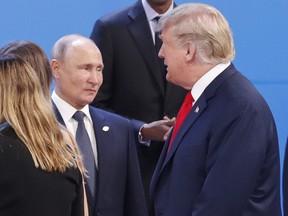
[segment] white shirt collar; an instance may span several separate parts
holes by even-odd
[[[161,15],[156,12],[147,2],[147,0],[142,0],[142,4],[144,8],[145,14],[146,12],[146,16],[149,22],[150,21],[151,21],[156,17],[160,15],[161,16],[171,12],[172,11],[174,6],[174,4],[173,0],[168,10],[163,14],[161,14]]]
[[[74,114],[77,110],[72,106],[57,95],[55,91],[53,91],[51,97],[53,101],[58,109],[62,117],[65,124],[67,125],[67,122],[71,120]],[[89,106],[87,105],[80,110],[80,111],[84,112],[86,116],[89,120],[91,122],[92,122],[92,118],[91,118],[89,110]]]
[[[231,62],[228,62],[224,63],[220,63],[210,70],[197,81],[192,88],[191,93],[195,101],[199,100],[198,99],[204,91],[209,84],[221,73],[231,64]]]

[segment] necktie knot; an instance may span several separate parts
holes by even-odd
[[[76,111],[73,116],[74,119],[79,122],[83,121],[85,114],[81,111]]]
[[[184,103],[191,104],[194,102],[194,97],[193,99],[192,95],[190,91],[186,94],[184,101]]]
[[[158,22],[161,17],[159,16],[157,16],[152,19],[157,23],[158,23]]]
[[[161,17],[159,16],[157,16],[152,19],[154,23],[154,31],[157,36],[159,35],[159,31],[158,22]]]

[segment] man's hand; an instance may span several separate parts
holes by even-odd
[[[166,117],[163,118],[165,119],[156,121],[146,124],[144,124],[141,130],[141,133],[143,137],[143,139],[147,140],[160,141],[165,141],[168,137],[172,127],[174,125],[175,119],[175,118],[170,119]]]

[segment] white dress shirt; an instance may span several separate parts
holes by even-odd
[[[75,139],[76,135],[76,131],[78,126],[78,122],[73,118],[74,113],[78,110],[72,106],[58,96],[54,90],[51,97],[53,101],[58,109],[68,130],[73,136]],[[91,142],[93,152],[95,160],[96,167],[98,167],[97,153],[95,131],[94,133],[93,123],[89,110],[89,106],[87,105],[80,110],[78,111],[83,111],[81,112],[85,113],[84,119],[84,123]]]
[[[220,63],[210,70],[204,75],[194,84],[192,88],[191,93],[194,99],[194,103],[193,104],[197,101],[208,85],[220,74],[232,63],[228,62],[226,63]]]

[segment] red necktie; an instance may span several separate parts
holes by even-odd
[[[176,121],[174,127],[170,142],[168,147],[167,154],[170,149],[172,145],[174,139],[181,125],[186,117],[190,111],[192,107],[192,102],[193,104],[194,100],[192,96],[190,90],[186,95],[183,103],[177,115]]]

